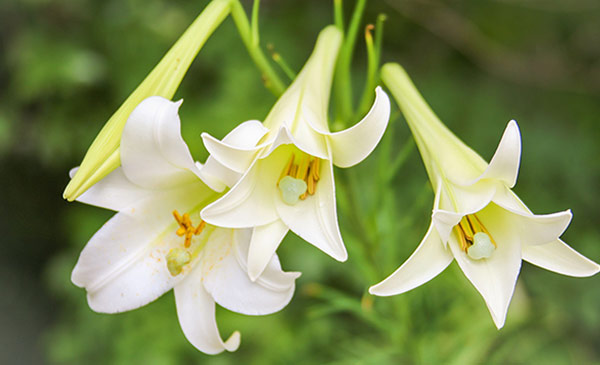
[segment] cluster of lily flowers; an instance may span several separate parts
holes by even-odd
[[[348,257],[338,225],[333,167],[348,168],[361,162],[374,150],[386,130],[390,116],[390,99],[381,86],[376,87],[373,106],[363,119],[347,130],[330,132],[328,119],[329,97],[343,35],[339,28],[331,25],[320,32],[313,52],[297,77],[277,101],[263,121],[244,121],[221,140],[204,133],[201,137],[210,155],[204,164],[195,161],[181,135],[178,111],[183,101],[174,102],[156,93],[133,104],[116,138],[116,147],[107,152],[96,170],[73,169],[65,197],[118,212],[92,237],[82,252],[72,274],[73,284],[86,289],[89,306],[95,311],[105,313],[123,312],[144,306],[173,288],[180,325],[189,342],[208,355],[238,349],[241,335],[236,331],[223,341],[216,324],[215,304],[244,315],[265,315],[281,310],[291,301],[300,272],[283,272],[276,251],[289,230],[338,261],[345,261]],[[429,281],[455,260],[483,298],[497,327],[502,328],[523,260],[557,273],[579,277],[595,275],[600,267],[559,240],[572,219],[571,211],[535,216],[513,192],[520,164],[521,138],[517,122],[510,121],[489,164],[453,134],[436,117],[399,64],[385,64],[381,70],[381,78],[403,112],[421,154],[435,194],[431,225],[413,255],[386,279],[368,289],[372,295],[387,296],[403,293]]]

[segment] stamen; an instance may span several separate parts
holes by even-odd
[[[295,155],[293,152],[288,162],[282,172],[278,180],[278,185],[281,180],[281,179],[286,176],[289,175],[290,170],[292,167],[294,162],[295,156]]]
[[[308,194],[313,195],[314,195],[315,191],[315,182],[313,174],[308,176],[307,190]]]
[[[184,245],[187,248],[189,248],[191,244],[191,240],[194,233],[194,231],[190,230],[189,229],[186,233],[186,235]]]
[[[319,173],[320,167],[320,160],[319,158],[315,158],[312,162],[312,165],[311,170],[313,174],[313,177],[316,183],[317,182],[320,180],[320,171]]]
[[[470,214],[463,217],[456,227],[460,245],[462,250],[473,260],[478,260],[491,257],[491,256],[497,247],[497,245],[492,236],[478,217],[474,214]]]
[[[301,160],[298,170],[296,174],[296,178],[298,179],[305,180],[308,170],[310,161],[310,157],[307,156]]]
[[[460,240],[461,248],[463,251],[467,251],[467,250],[469,246],[466,239],[466,234],[461,224],[459,222],[458,229],[458,236]]]
[[[181,224],[182,220],[182,219],[178,212],[176,211],[178,210],[174,210],[172,213],[176,221],[180,224]]]
[[[295,163],[295,154],[292,153],[290,158],[281,173],[277,185],[282,193],[282,198],[286,204],[292,205],[296,204],[298,200],[304,200],[310,195],[314,195],[316,190],[316,185],[320,178],[319,170],[320,166],[320,159],[306,154],[307,153],[301,153],[298,164]]]
[[[194,233],[195,235],[199,235],[202,232],[206,225],[206,223],[205,221],[201,221],[201,222],[196,229]]]
[[[183,224],[186,229],[190,227],[192,225],[191,222],[190,217],[188,213],[184,213],[183,218]]]
[[[201,221],[197,228],[193,226],[189,213],[186,213],[181,217],[178,212],[174,209],[173,214],[180,227],[174,232],[179,236],[185,236],[184,243],[184,247],[189,248],[191,245],[193,235],[199,235],[202,231],[206,225],[207,222]]]
[[[478,217],[476,216],[478,215],[473,214],[473,216],[477,221],[479,224],[479,226],[482,230],[485,233],[490,237],[491,241],[496,248],[497,248],[497,245],[493,237],[482,223]]]

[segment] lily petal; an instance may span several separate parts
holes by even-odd
[[[556,272],[560,274],[576,277],[586,277],[594,275],[600,271],[600,266],[582,255],[563,242],[562,240],[559,239],[542,245],[524,245],[522,248],[522,258],[530,263],[545,269]]]
[[[225,188],[234,186],[243,175],[230,169],[223,165],[211,156],[209,156],[204,166],[197,162],[197,165],[200,171],[199,174],[200,179],[213,190],[217,192],[221,192],[225,190]]]
[[[197,195],[199,203],[206,195],[207,188],[201,184],[194,184],[174,191],[155,193],[152,198],[116,214],[93,236],[83,250],[73,271],[71,279],[75,285],[86,288],[89,306],[96,312],[111,313],[121,312],[137,308],[154,300],[170,289],[185,276],[186,272],[174,277],[169,273],[164,259],[170,250],[181,245],[181,238],[175,234],[177,226],[171,215],[173,209],[187,211],[191,209],[190,194]]]
[[[444,246],[433,224],[431,224],[425,236],[416,250],[403,265],[383,281],[369,288],[369,293],[380,296],[389,296],[403,293],[423,284],[429,281],[443,271],[453,261],[453,256],[449,250]]]
[[[275,204],[280,217],[285,224],[296,234],[319,249],[326,253],[335,259],[344,262],[347,258],[347,252],[340,233],[337,218],[335,195],[335,188],[333,180],[333,168],[330,161],[323,161],[321,164],[320,180],[314,195],[310,196],[294,205],[288,205],[277,195],[275,199]]]
[[[525,214],[513,213],[508,215],[513,227],[518,230],[521,241],[523,245],[539,245],[548,243],[557,240],[567,228],[572,218],[572,214],[570,210],[566,211],[542,215]]]
[[[178,109],[182,102],[175,103],[158,96],[153,96],[142,101],[131,114],[123,130],[120,151],[124,174],[134,183],[147,188],[166,188],[193,181],[199,172],[187,146],[181,136]]]
[[[253,227],[268,224],[278,219],[273,197],[277,189],[276,185],[280,172],[281,166],[285,165],[285,153],[278,152],[266,159],[257,159],[236,185],[221,198],[204,208],[201,213],[202,219],[211,224],[222,227],[237,228]]]
[[[263,315],[273,313],[283,308],[292,298],[295,287],[295,280],[299,275],[295,273],[286,273],[281,270],[276,256],[272,255],[270,259],[271,265],[269,272],[271,280],[278,285],[263,285],[266,281],[260,281],[252,282],[247,273],[246,259],[251,235],[251,230],[216,229],[212,234],[209,241],[204,249],[201,265],[204,286],[218,304],[230,310],[247,315]]]
[[[496,179],[501,181],[511,188],[516,184],[521,156],[521,136],[519,128],[515,120],[511,120],[507,126],[495,153],[486,169],[479,179]]]
[[[289,229],[279,218],[275,221],[266,225],[254,227],[251,239],[249,246],[247,259],[248,265],[248,274],[251,280],[254,281],[261,275],[271,260],[281,242],[289,230]]]
[[[259,120],[250,120],[239,125],[220,141],[206,133],[202,133],[202,138],[205,146],[211,156],[223,165],[230,169],[240,173],[244,173],[249,168],[256,153],[264,145],[257,145],[260,140],[268,131]]]
[[[381,87],[376,87],[376,97],[373,106],[366,116],[358,123],[352,127],[339,132],[326,134],[330,142],[333,162],[336,166],[344,168],[353,166],[366,158],[375,148],[381,139],[389,121],[390,113],[390,99]]]
[[[521,249],[519,239],[512,234],[506,227],[508,221],[497,218],[502,217],[499,206],[489,206],[478,214],[497,243],[497,248],[489,259],[473,260],[459,247],[456,235],[452,235],[449,245],[456,260],[465,275],[483,297],[495,323],[498,329],[503,328],[508,308],[514,289],[521,265]],[[491,214],[495,218],[490,218]]]
[[[185,336],[192,345],[202,352],[209,354],[217,354],[226,350],[231,352],[237,350],[240,344],[240,334],[237,330],[231,335],[227,341],[223,342],[218,329],[215,316],[215,302],[203,287],[201,271],[197,266],[182,282],[175,286],[174,291],[178,316],[180,324]]]
[[[122,167],[119,167],[104,178],[96,183],[76,199],[77,201],[107,209],[119,211],[128,207],[148,197],[155,192],[151,190],[145,189],[132,183],[123,173]],[[71,178],[78,168],[73,168],[70,172]]]

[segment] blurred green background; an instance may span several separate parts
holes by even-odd
[[[343,265],[289,234],[279,252],[285,270],[303,271],[293,300],[282,312],[264,317],[247,317],[219,309],[216,316],[223,336],[238,328],[243,334],[239,351],[211,357],[198,352],[185,340],[177,321],[172,292],[140,310],[114,315],[96,314],[87,307],[84,291],[70,283],[70,272],[87,240],[113,213],[61,199],[70,168],[77,165],[102,125],[208,2],[161,0],[3,0],[0,4],[0,165],[2,253],[0,260],[0,364],[85,364],[276,363],[532,363],[559,364],[600,362],[600,277],[573,279],[524,264],[504,329],[497,331],[481,298],[454,263],[435,280],[404,295],[387,298],[370,297],[365,290],[391,273],[415,250],[429,223],[433,195],[405,122],[397,112],[380,147],[363,164],[346,171],[337,170],[339,220],[350,257]],[[391,0],[369,2],[362,27],[386,12],[383,61],[401,62],[442,120],[485,158],[490,159],[508,119],[518,119],[524,139],[520,179],[515,190],[534,212],[547,213],[572,208],[575,218],[563,238],[587,257],[600,261],[599,205],[600,201],[600,3],[596,0],[459,0],[447,1]],[[199,136],[205,130],[220,138],[244,119],[263,119],[275,99],[262,85],[230,18],[214,34],[193,64],[175,98],[185,98],[181,111],[183,134],[197,160],[207,157]],[[261,1],[261,43],[272,45],[296,71],[310,54],[317,32],[332,21],[332,1],[284,1]],[[356,95],[363,85],[365,65],[364,45],[361,38],[353,65]],[[355,2],[345,0],[347,18]]]

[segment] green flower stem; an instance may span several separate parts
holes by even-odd
[[[259,14],[260,0],[255,0],[253,4],[252,13],[252,18],[251,22],[252,34],[253,44],[256,48],[258,46],[260,41],[259,28],[258,18]]]
[[[350,24],[340,51],[336,69],[335,80],[336,109],[338,114],[337,121],[341,120],[344,125],[348,123],[353,114],[352,90],[350,70],[351,68],[351,62],[360,24],[367,0],[358,0],[353,13]]]
[[[338,27],[343,33],[344,29],[343,10],[342,0],[334,0],[334,20],[336,27]]]
[[[272,57],[272,58],[286,75],[289,79],[291,81],[295,79],[296,78],[296,74],[291,68],[289,65],[278,52],[273,52]]]
[[[252,59],[261,72],[265,87],[271,91],[274,95],[278,96],[282,94],[286,87],[277,74],[271,66],[261,49],[258,43],[258,36],[253,36],[253,32],[245,12],[239,0],[230,0],[231,6],[231,14],[236,25],[239,33]],[[259,6],[255,4],[255,10]],[[255,29],[259,26],[255,25]]]

